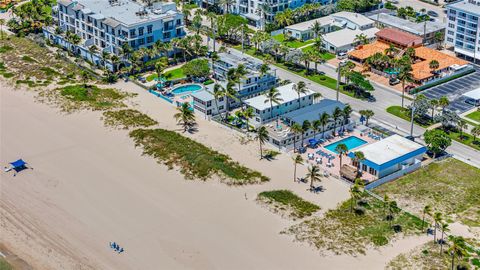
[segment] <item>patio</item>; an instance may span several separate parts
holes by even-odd
[[[373,143],[379,140],[383,139],[383,135],[369,128],[363,129],[357,128],[352,131],[346,130],[342,136],[336,136],[330,139],[327,138],[322,142],[313,147],[313,145],[304,145],[306,150],[302,155],[306,164],[319,166],[322,173],[325,177],[331,175],[336,177],[340,177],[340,159],[338,154],[326,148],[328,146],[337,142],[353,136],[367,142],[364,145]],[[376,176],[372,175],[367,172],[362,172],[362,178],[367,182],[371,182],[377,179]],[[351,159],[346,154],[342,158],[342,164],[352,164]],[[349,152],[353,151],[360,146],[349,149]]]

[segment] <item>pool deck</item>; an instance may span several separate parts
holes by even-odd
[[[340,177],[340,160],[339,155],[335,153],[330,151],[324,147],[331,144],[349,137],[351,136],[355,136],[367,142],[367,144],[360,145],[363,146],[375,142],[377,142],[377,140],[371,138],[366,135],[362,135],[357,131],[350,132],[345,132],[344,136],[337,136],[332,139],[327,140],[323,143],[318,145],[315,149],[308,147],[306,153],[302,154],[306,164],[311,165],[318,165],[322,173],[326,172],[330,175],[336,176]],[[326,157],[322,157],[315,152],[320,150],[330,154],[335,157],[331,161],[332,166],[327,168],[327,163],[328,161]],[[364,171],[361,178],[370,182],[376,180],[376,177]],[[346,154],[342,158],[342,164],[351,164],[351,160]],[[316,159],[320,157],[322,161],[321,164],[317,164]],[[308,158],[308,154],[313,154],[313,158]],[[360,146],[356,147],[348,151],[353,151]],[[321,134],[317,136],[317,139],[321,138]]]

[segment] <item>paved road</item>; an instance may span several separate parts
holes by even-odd
[[[396,91],[380,85],[375,85],[375,90],[374,94],[377,101],[373,103],[356,99],[342,94],[340,94],[340,101],[350,104],[356,111],[367,109],[371,110],[375,112],[374,121],[380,125],[395,130],[400,134],[407,135],[410,130],[410,123],[404,120],[394,116],[386,112],[386,108],[393,105],[399,105],[401,101],[401,94]],[[277,69],[277,75],[282,79],[287,79],[293,82],[305,81],[311,90],[321,93],[326,98],[335,99],[337,93],[332,90],[291,72],[282,69],[275,66],[270,67]],[[480,151],[476,150],[454,141],[448,149],[449,152],[459,159],[463,161],[476,166],[480,168]],[[323,65],[317,69],[324,71],[328,76],[336,77],[334,69],[327,65]],[[422,127],[415,125],[413,131],[414,136],[420,136],[426,131]],[[229,49],[232,54],[243,55],[240,51],[233,49]],[[405,100],[407,105],[411,101]]]

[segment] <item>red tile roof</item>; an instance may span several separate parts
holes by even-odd
[[[402,31],[397,29],[391,28],[384,28],[375,34],[378,38],[383,40],[387,42],[391,42],[398,45],[406,47],[408,47],[422,44],[422,38]]]

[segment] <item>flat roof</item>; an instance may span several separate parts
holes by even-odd
[[[115,3],[111,4],[108,0],[76,0],[71,3],[85,7],[81,12],[88,13],[95,13],[97,18],[101,16],[108,18],[110,17],[126,25],[130,25],[168,17],[177,13],[177,12],[173,10],[173,6],[169,3],[156,4],[151,8],[147,8],[143,5],[132,0],[119,0]],[[140,16],[135,13],[139,12],[144,10],[147,11],[144,16]],[[70,1],[62,0],[62,4],[66,4]]]
[[[346,19],[350,21],[355,24],[362,26],[374,23],[374,21],[367,17],[361,14],[352,12],[345,11],[341,11],[333,14],[331,16],[335,18],[336,17],[340,18],[341,19]]]
[[[480,100],[480,88],[477,88],[477,89],[464,93],[463,96],[476,100]]]
[[[212,95],[208,90],[204,90],[200,91],[194,92],[190,94],[191,96],[203,101],[210,101],[214,99],[213,93]]]
[[[412,22],[413,21],[403,19],[393,15],[384,13],[379,14],[370,16],[370,18],[380,23],[385,24],[419,36],[423,36],[424,32],[424,26],[426,34],[439,31],[445,29],[445,25],[436,21],[435,22],[429,21],[420,23]]]
[[[234,68],[238,67],[239,64],[244,64],[247,69],[247,71],[252,72],[256,72],[261,69],[260,68],[263,63],[261,60],[246,55],[241,55],[227,52],[227,53],[218,53],[219,61],[221,61],[229,64]]]
[[[356,149],[355,148],[355,152],[360,151],[364,153],[365,159],[376,164],[380,166],[387,163],[403,157],[409,154],[414,153],[419,150],[426,150],[424,146],[420,144],[396,134],[381,140]],[[397,160],[398,162],[402,162],[410,157],[401,160]]]
[[[336,47],[340,47],[354,43],[355,41],[356,36],[363,33],[364,34],[370,39],[370,38],[374,38],[376,33],[380,30],[379,29],[375,27],[364,30],[361,30],[357,29],[353,30],[348,28],[343,29],[329,33],[328,33],[323,36],[323,40],[335,46]]]
[[[333,23],[333,18],[330,16],[324,16],[326,17],[322,17],[315,19],[311,20],[295,24],[285,27],[285,29],[289,29],[299,31],[305,31],[310,29],[314,24],[317,20],[319,22],[321,26],[325,26],[330,24]]]
[[[385,39],[387,42],[390,41],[397,44],[404,46],[410,46],[411,44],[415,45],[416,44],[420,44],[424,41],[419,37],[409,33],[404,32],[400,30],[393,28],[384,28],[376,33],[376,36],[380,38]]]
[[[461,1],[446,5],[447,8],[451,8],[461,10],[468,13],[472,14],[476,14],[478,16],[479,13],[480,15],[480,1],[479,1],[463,0],[465,1]]]
[[[301,108],[297,110],[290,112],[282,116],[284,118],[288,118],[290,121],[295,122],[300,124],[307,120],[311,122],[318,119],[321,114],[326,113],[332,115],[334,110],[338,107],[342,109],[346,106],[343,103],[335,100],[328,99],[324,99],[319,102],[306,107]]]
[[[281,105],[289,102],[298,99],[298,94],[293,89],[294,82],[286,85],[284,85],[276,88],[278,91],[282,100],[279,104],[274,104],[274,106]],[[244,103],[252,107],[261,111],[270,108],[270,103],[265,101],[267,100],[265,94],[263,94],[246,100],[245,99]],[[304,97],[315,93],[311,90],[307,89],[307,94],[301,94],[300,97]]]

